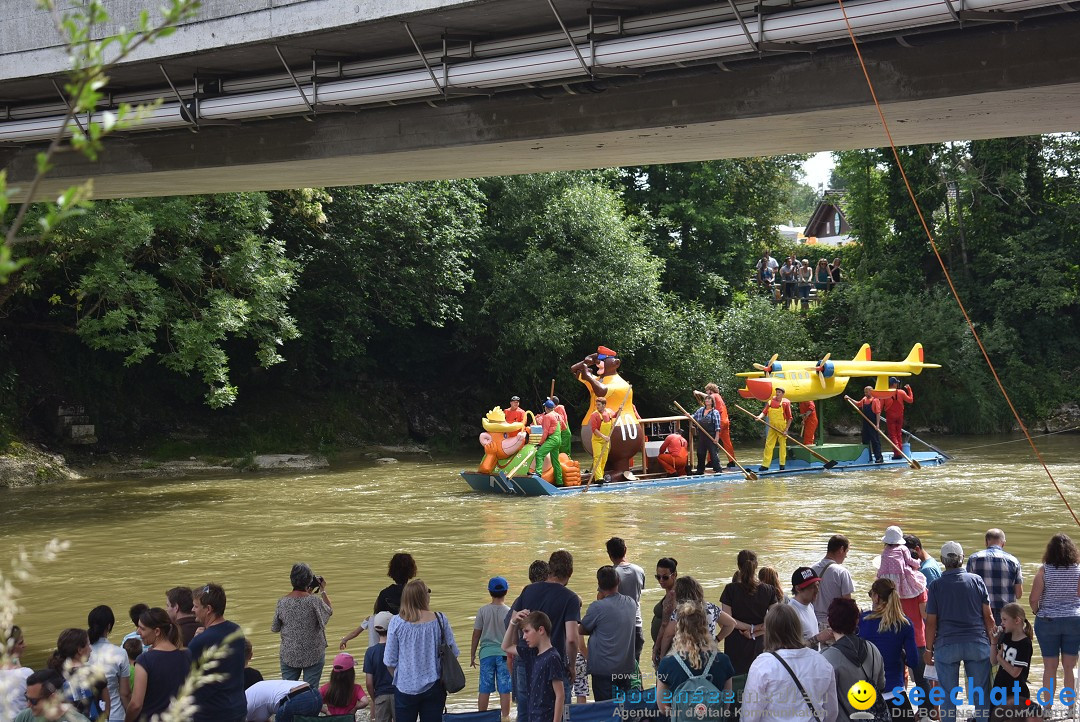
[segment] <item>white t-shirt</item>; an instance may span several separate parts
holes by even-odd
[[[813,603],[803,604],[792,597],[788,603],[798,614],[803,630],[803,637],[808,639],[817,635],[819,631],[817,617],[816,617]]]
[[[108,642],[106,638],[101,638],[92,645],[89,663],[95,666],[100,666],[106,679],[110,701],[110,711],[109,722],[123,722],[125,715],[119,691],[119,679],[130,680],[130,663],[127,653],[121,648]]]
[[[801,720],[808,721],[813,719],[806,702],[789,673],[773,655],[767,652],[759,655],[750,666],[745,686],[741,712],[741,718],[745,720]],[[834,670],[822,654],[808,648],[795,650],[783,649],[776,651],[791,669],[805,690],[821,722],[835,722],[838,714],[837,690]]]
[[[266,722],[277,710],[280,701],[293,689],[301,686],[302,682],[295,680],[265,680],[254,684],[245,691],[247,703],[247,722]]]
[[[815,610],[820,625],[827,626],[827,611],[833,600],[839,597],[850,596],[854,590],[854,585],[850,573],[844,566],[826,558],[821,560],[811,567],[821,579]]]
[[[25,698],[26,686],[26,680],[33,672],[32,668],[24,667],[12,669],[0,669],[0,720],[12,720],[19,712],[28,708]]]

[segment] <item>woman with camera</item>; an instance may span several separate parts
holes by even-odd
[[[293,591],[279,600],[270,631],[281,633],[280,656],[281,676],[283,680],[304,680],[313,690],[318,688],[324,667],[327,642],[325,631],[326,624],[332,614],[332,604],[326,593],[326,582],[321,576],[316,576],[306,563],[298,563],[293,566],[290,576]]]

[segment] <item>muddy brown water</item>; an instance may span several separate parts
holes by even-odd
[[[607,562],[603,543],[613,535],[626,539],[630,559],[647,569],[646,623],[660,592],[652,576],[657,558],[670,555],[679,561],[679,573],[698,577],[714,602],[734,571],[737,551],[749,547],[788,580],[795,567],[821,559],[827,538],[838,531],[849,536],[853,547],[847,563],[856,581],[856,599],[865,607],[883,530],[892,523],[921,536],[928,550],[957,539],[968,553],[981,547],[984,530],[995,525],[1007,531],[1007,549],[1021,559],[1028,588],[1048,537],[1061,530],[1080,538],[1080,532],[1025,442],[1001,443],[1014,437],[927,437],[957,457],[944,467],[826,474],[750,482],[725,482],[689,488],[527,499],[480,495],[471,491],[456,472],[476,465],[479,455],[456,458],[401,457],[398,464],[380,465],[359,456],[340,458],[330,470],[300,474],[256,474],[180,480],[93,480],[0,491],[0,563],[57,537],[72,545],[58,560],[38,567],[35,580],[21,583],[19,618],[29,644],[25,663],[40,667],[63,627],[84,626],[89,609],[108,603],[119,617],[113,643],[129,631],[125,610],[136,601],[164,607],[166,588],[217,581],[228,590],[227,617],[245,626],[256,650],[253,664],[268,678],[278,678],[278,636],[269,632],[276,601],[290,589],[288,574],[293,561],[305,560],[326,577],[335,612],[327,628],[333,657],[337,641],[371,612],[377,592],[389,582],[385,575],[388,559],[398,551],[411,552],[432,592],[432,608],[447,613],[461,647],[469,685],[452,700],[459,707],[475,704],[477,673],[467,667],[473,615],[487,600],[486,581],[495,574],[509,578],[511,600],[526,582],[529,563],[563,547],[574,553],[575,573],[570,585],[588,603],[595,595],[595,569]],[[1037,440],[1069,501],[1080,507],[1080,435],[1063,434]],[[739,449],[740,458],[758,459],[759,446]],[[363,655],[364,636],[350,644],[351,653]]]

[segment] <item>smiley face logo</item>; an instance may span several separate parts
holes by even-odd
[[[854,709],[864,711],[869,709],[875,703],[877,695],[875,688],[864,679],[851,686],[847,694],[847,698],[849,703]]]

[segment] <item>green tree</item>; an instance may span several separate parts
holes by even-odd
[[[749,276],[753,258],[776,241],[775,224],[790,220],[785,205],[791,199],[793,175],[805,156],[781,156],[624,168],[622,178],[623,193],[630,211],[652,220],[646,228],[646,239],[652,253],[665,261],[663,289],[687,300],[696,300],[711,308],[729,304],[735,290],[741,289]]]
[[[183,375],[196,374],[206,388],[206,404],[216,408],[233,403],[238,391],[230,376],[229,340],[248,338],[260,365],[267,367],[282,361],[281,346],[299,334],[287,306],[298,266],[286,257],[284,244],[264,235],[271,216],[265,194],[226,194],[220,195],[102,202],[83,215],[58,226],[49,239],[27,245],[36,260],[11,282],[14,290],[6,309],[8,326],[76,333],[90,348],[118,353],[129,366],[154,357],[168,369]]]

